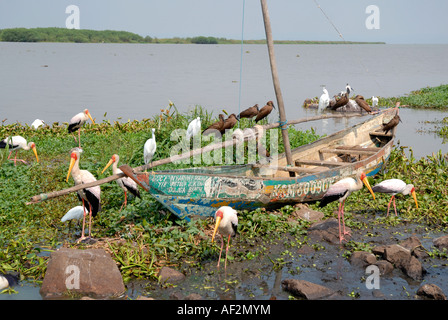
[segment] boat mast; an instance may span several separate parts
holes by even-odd
[[[268,50],[270,63],[273,82],[275,92],[277,100],[278,110],[279,110],[280,124],[285,151],[286,158],[288,166],[293,166],[292,157],[290,144],[288,132],[286,128],[286,116],[284,108],[284,104],[282,95],[277,71],[272,34],[269,15],[266,0],[260,0],[261,2],[263,16]],[[290,172],[290,176],[295,176],[294,172]]]

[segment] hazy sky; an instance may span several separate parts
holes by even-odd
[[[160,0],[39,0],[0,0],[0,29],[18,27],[66,27],[66,6],[77,5],[80,12],[79,18],[80,28],[100,30],[110,29],[130,31],[141,35],[162,38],[173,37],[212,36],[233,39],[241,39],[243,4],[245,9],[244,39],[265,39],[260,0]],[[347,41],[384,41],[388,43],[448,43],[448,20],[445,15],[448,10],[448,1],[443,0],[285,0],[267,0],[274,39],[281,40],[341,40],[331,23],[317,6],[316,1],[331,21]],[[366,9],[370,4],[378,7],[379,19],[373,20],[369,18],[372,12],[366,13]],[[366,28],[366,19],[372,26],[374,22],[379,29]]]

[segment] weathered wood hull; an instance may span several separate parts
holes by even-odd
[[[394,134],[385,135],[380,132],[384,118],[394,114],[394,109],[389,109],[366,121],[311,143],[292,150],[295,167],[287,167],[284,153],[279,156],[275,164],[271,162],[271,166],[255,164],[192,168],[167,171],[135,172],[127,164],[119,168],[146,190],[170,211],[181,218],[189,220],[193,218],[213,216],[218,207],[225,205],[230,206],[237,210],[275,207],[295,203],[320,200],[331,184],[343,178],[356,175],[357,172],[363,171],[369,176],[373,176],[385,166],[393,146]],[[291,178],[289,172],[294,172],[296,176]]]

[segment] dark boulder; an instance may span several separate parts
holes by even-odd
[[[433,240],[434,246],[438,248],[439,249],[444,249],[442,248],[448,249],[448,235],[446,235],[437,238]]]
[[[160,283],[165,284],[165,283],[169,283],[174,284],[182,281],[185,279],[185,275],[178,271],[168,267],[162,267],[158,274]]]
[[[433,284],[425,284],[418,289],[417,294],[417,295],[436,300],[447,300],[446,296],[441,289],[437,285]]]
[[[63,248],[51,253],[46,272],[40,291],[41,296],[45,299],[61,297],[68,292],[71,292],[85,296],[91,296],[97,298],[114,298],[122,296],[125,291],[123,280],[119,270],[115,262],[105,250],[101,249],[86,249],[86,250],[66,248]]]
[[[361,251],[354,251],[351,256],[350,259],[350,263],[355,266],[363,267],[363,268],[369,265],[376,264],[377,260],[374,254],[369,252]]]
[[[422,265],[418,259],[411,255],[411,251],[402,246],[397,244],[385,246],[384,255],[385,259],[391,263],[397,268],[401,269],[406,275],[415,280],[421,280],[425,271],[424,270]]]
[[[327,298],[335,294],[335,291],[327,287],[303,280],[291,279],[287,279],[282,281],[282,286],[283,290],[287,291],[293,295],[297,297],[302,298],[309,300],[313,300]]]
[[[309,238],[315,241],[321,241],[323,240],[333,244],[340,244],[339,233],[339,226],[337,218],[330,218],[321,222],[317,222],[312,224],[308,229],[308,234]],[[343,237],[347,240],[351,239],[348,234]],[[351,232],[350,228],[346,227],[346,231]]]

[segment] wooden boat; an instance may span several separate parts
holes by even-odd
[[[287,166],[284,153],[279,155],[277,163],[234,165],[190,168],[166,171],[137,172],[127,165],[123,165],[119,168],[148,192],[167,209],[177,216],[187,220],[213,216],[218,207],[226,205],[238,210],[247,209],[251,210],[259,207],[271,208],[296,203],[320,200],[331,184],[345,177],[355,176],[357,172],[363,171],[369,176],[373,176],[386,165],[392,149],[395,131],[385,135],[381,130],[382,124],[395,115],[395,108],[385,110],[363,122],[325,137],[310,144],[298,147],[291,151],[295,166]],[[289,173],[294,173],[292,178]]]

